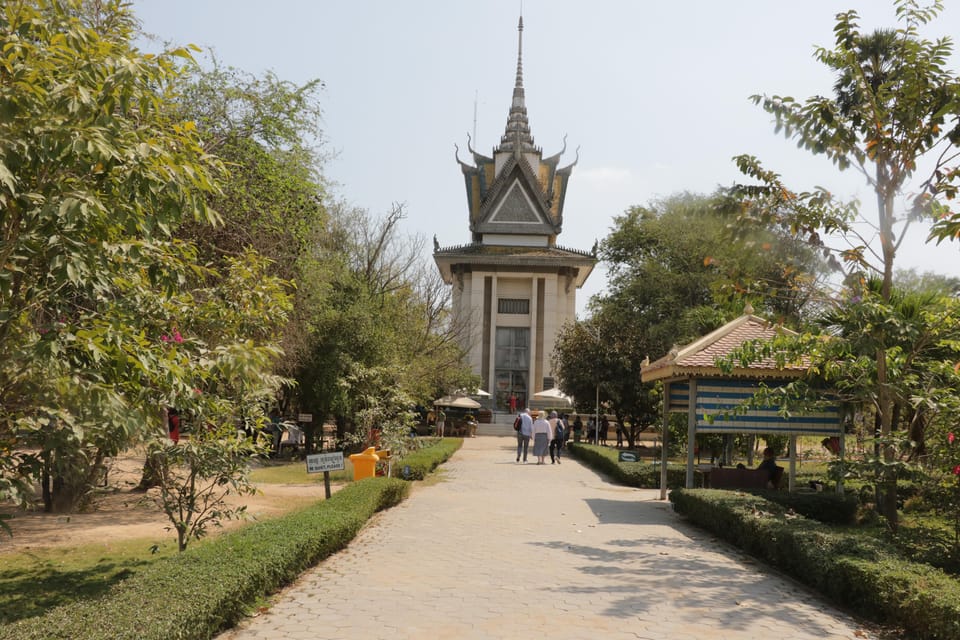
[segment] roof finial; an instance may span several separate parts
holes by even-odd
[[[747,315],[752,315],[754,312],[754,308],[751,303],[747,301],[744,307],[744,314]]]
[[[517,72],[516,76],[515,87],[522,88],[522,42],[523,24],[522,13],[519,18],[518,27],[518,53]]]
[[[532,152],[536,151],[527,116],[523,83],[522,56],[522,44],[523,22],[522,12],[518,22],[518,53],[516,77],[511,106],[508,116],[506,129],[499,146],[495,151],[511,151],[517,154],[521,152]]]

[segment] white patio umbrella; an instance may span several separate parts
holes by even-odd
[[[481,407],[480,403],[466,396],[445,396],[433,402],[435,406],[441,406],[470,409],[477,409]]]
[[[533,399],[542,401],[555,402],[561,402],[571,406],[573,403],[573,399],[565,394],[558,388],[555,387],[550,389],[536,393],[532,397]]]
[[[490,396],[490,394],[484,390],[478,388],[470,391],[463,389],[458,390],[456,394],[463,395],[481,397],[485,398]]]

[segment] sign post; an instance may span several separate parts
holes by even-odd
[[[343,451],[306,455],[307,474],[323,472],[324,476],[325,496],[328,500],[331,496],[330,477],[330,471],[335,470],[341,470],[345,469]]]

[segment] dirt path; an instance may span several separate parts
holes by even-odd
[[[102,543],[108,547],[110,543],[132,539],[145,539],[158,543],[177,539],[175,533],[166,529],[171,524],[164,514],[144,494],[133,490],[139,482],[143,458],[131,456],[115,459],[108,475],[110,488],[96,499],[92,511],[68,515],[44,513],[40,511],[22,511],[10,505],[0,505],[0,512],[14,516],[8,521],[13,533],[12,537],[0,533],[0,554],[19,552],[29,549]],[[223,522],[223,530],[228,530],[249,522],[251,518],[257,519],[273,517],[304,506],[324,497],[324,488],[321,482],[306,484],[260,484],[256,496],[231,497],[231,504],[247,504],[248,519]]]

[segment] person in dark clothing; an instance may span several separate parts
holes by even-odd
[[[180,436],[180,417],[177,409],[171,407],[167,409],[167,417],[169,438],[175,443],[178,443]]]
[[[552,464],[560,464],[561,452],[566,439],[567,431],[564,420],[555,411],[550,414],[549,422],[551,426],[552,436],[549,446],[549,452]]]
[[[577,443],[581,442],[582,435],[584,426],[580,416],[578,414],[573,425],[573,429],[574,441]]]
[[[757,469],[766,471],[768,475],[767,488],[777,488],[784,469],[776,464],[776,455],[771,447],[766,447],[763,452],[763,459]]]

